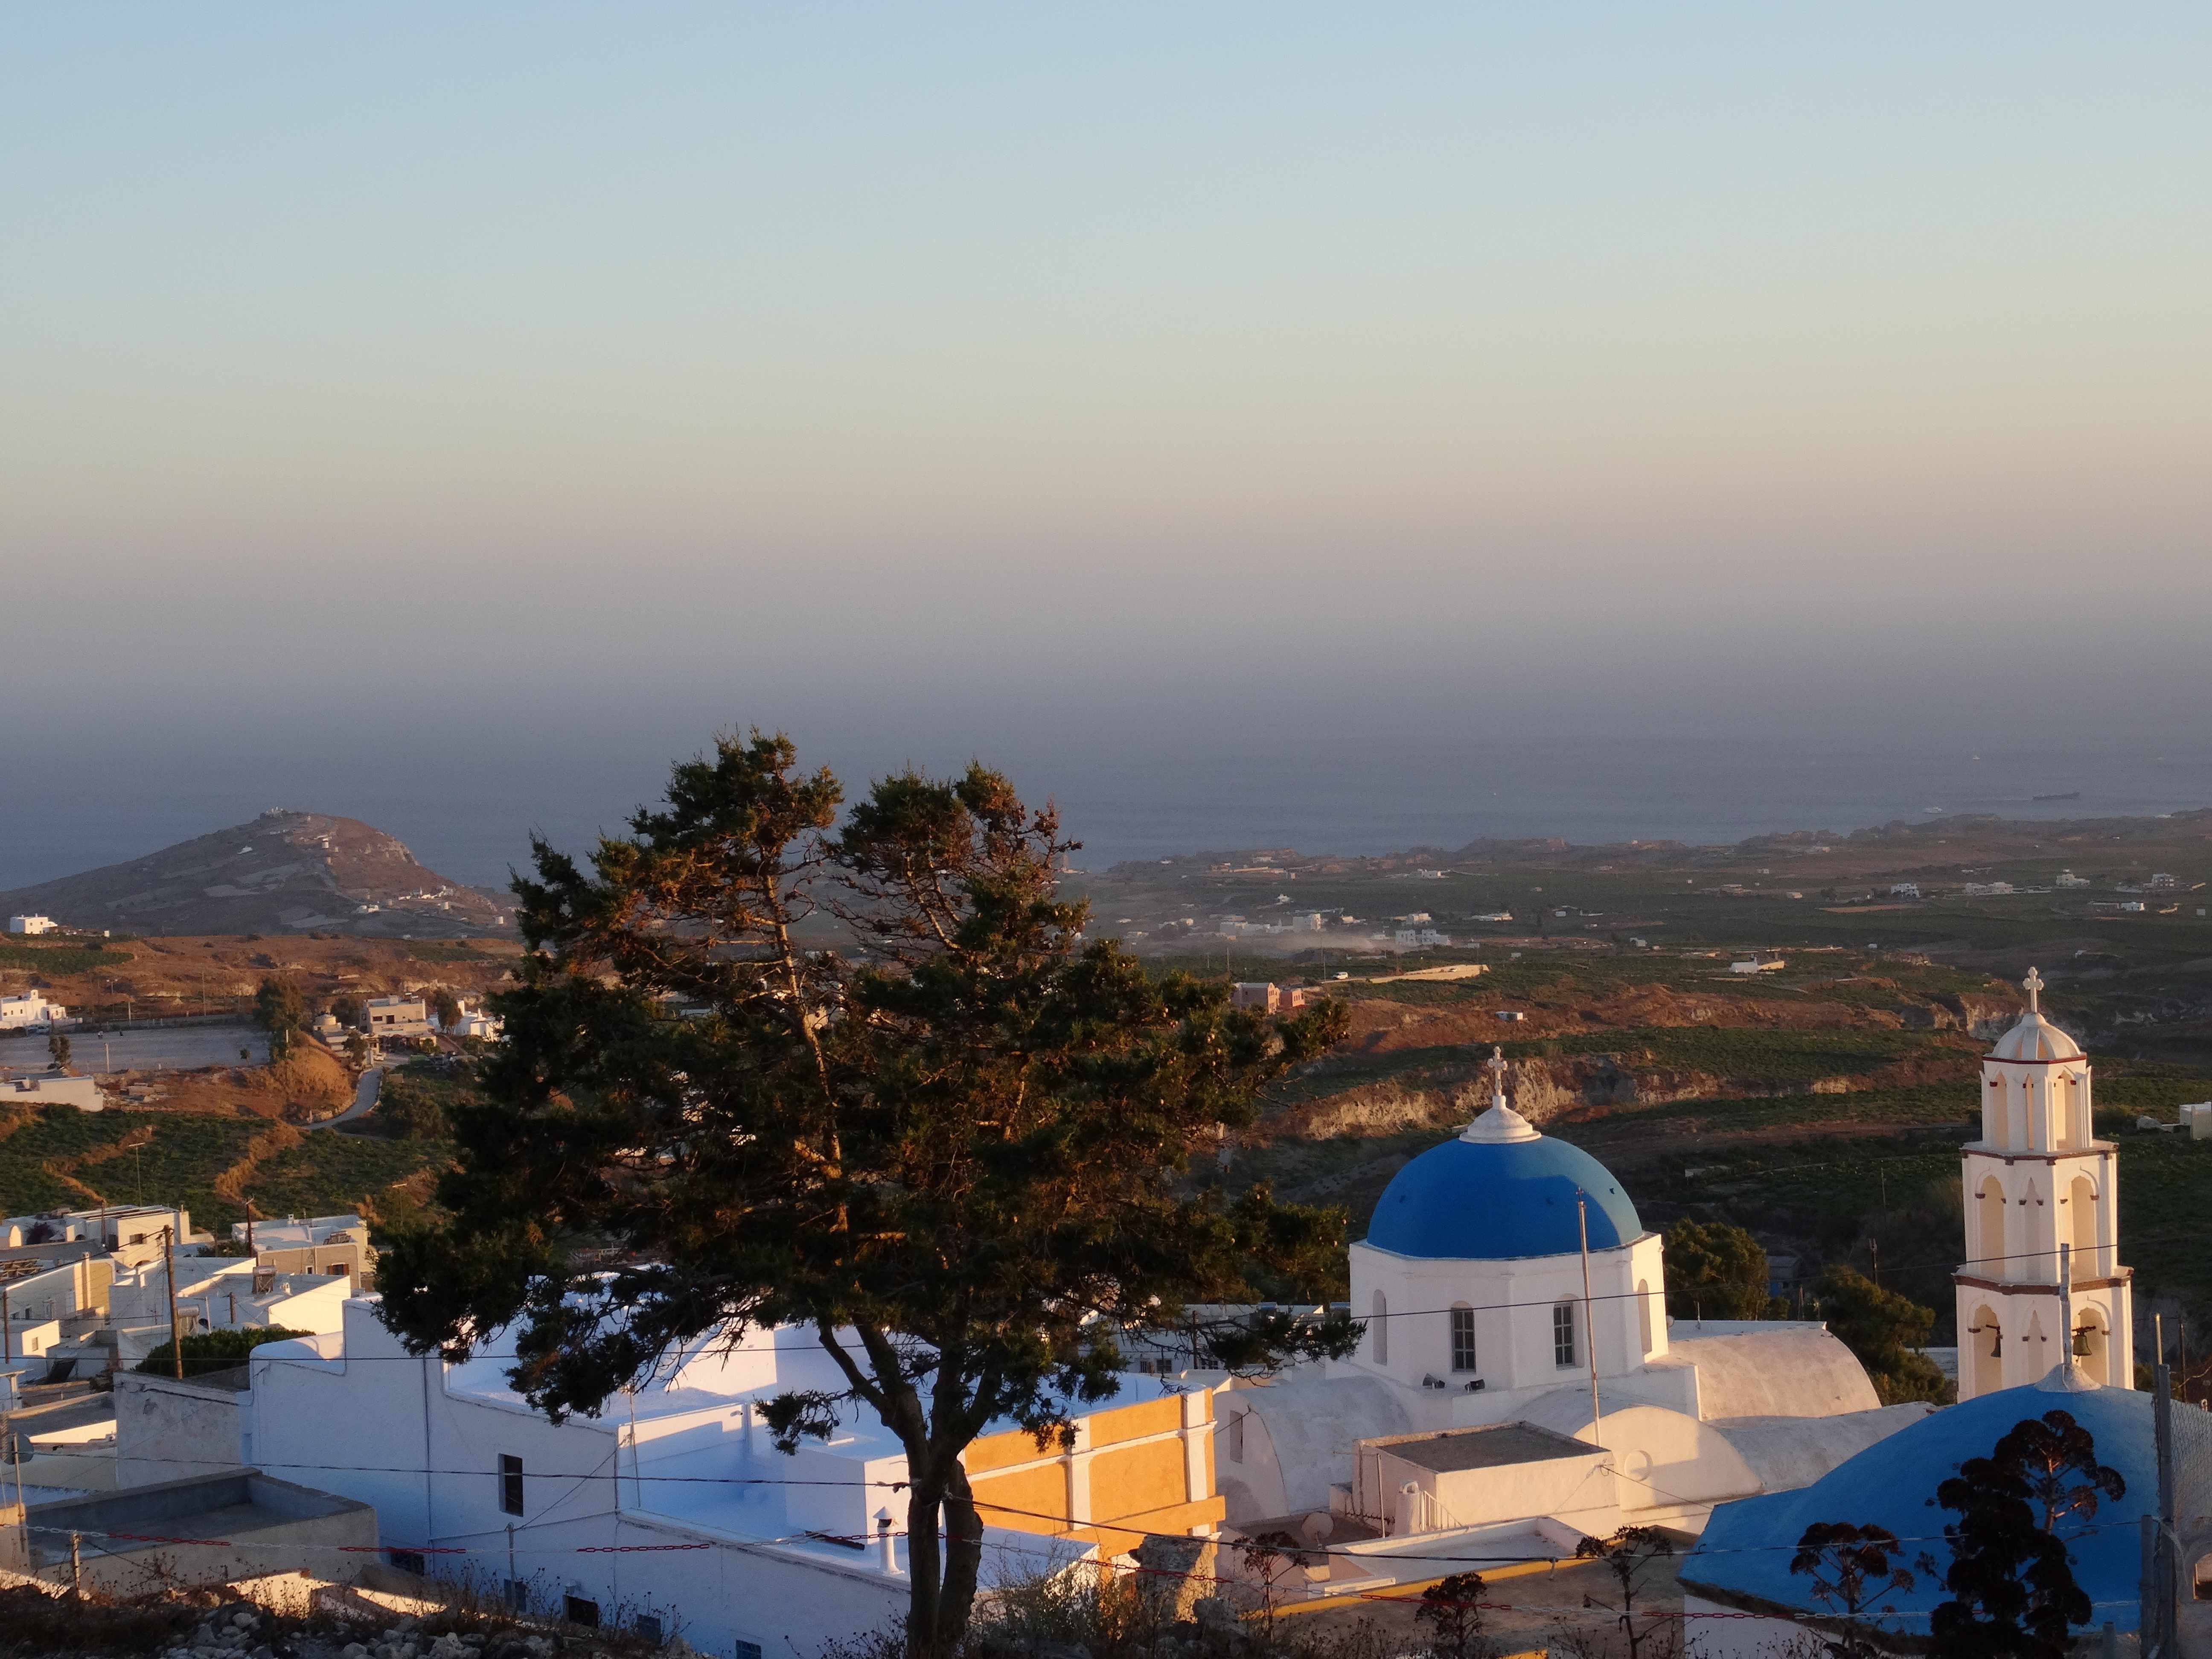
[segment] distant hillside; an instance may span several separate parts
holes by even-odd
[[[490,934],[511,927],[507,907],[422,866],[398,840],[358,820],[281,810],[130,861],[0,894],[0,915],[40,913],[73,927],[155,935],[340,931],[355,934],[422,937]]]

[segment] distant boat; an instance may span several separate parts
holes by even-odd
[[[2031,798],[2035,802],[2079,800],[2081,797],[2081,792],[2077,791],[2036,794]]]

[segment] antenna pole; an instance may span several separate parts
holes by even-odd
[[[1586,1194],[1577,1190],[1577,1206],[1582,1272],[1583,1285],[1583,1326],[1588,1353],[1593,1423],[1593,1442],[1602,1449],[1601,1425],[1595,1334],[1592,1316],[1592,1300],[1588,1237]]]
[[[2062,1242],[2059,1246],[2059,1272],[2063,1334],[2063,1364],[2066,1376],[2069,1381],[2074,1375],[2074,1316],[2071,1286],[2070,1245]]]
[[[173,1374],[175,1380],[182,1381],[184,1377],[181,1346],[182,1335],[178,1327],[173,1264],[173,1224],[165,1224],[162,1233],[166,1287],[173,1355]]]

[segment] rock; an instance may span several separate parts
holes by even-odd
[[[274,1651],[266,1643],[257,1644],[251,1651],[250,1659],[276,1659]]]
[[[1210,1635],[1234,1634],[1241,1630],[1241,1622],[1235,1609],[1226,1599],[1217,1595],[1198,1597],[1192,1604],[1193,1614],[1201,1632]]]
[[[1155,1536],[1146,1539],[1133,1553],[1140,1572],[1137,1581],[1146,1603],[1158,1616],[1171,1622],[1194,1617],[1194,1603],[1213,1595],[1214,1581],[1219,1571],[1218,1547],[1213,1540],[1187,1537]]]
[[[369,1659],[369,1650],[358,1641],[346,1644],[342,1650],[342,1659]]]
[[[248,1628],[255,1625],[257,1621],[254,1613],[247,1610],[240,1609],[233,1615],[230,1622],[234,1628],[242,1629]]]

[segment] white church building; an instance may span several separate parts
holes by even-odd
[[[1882,1408],[1859,1361],[1820,1322],[1669,1321],[1662,1246],[1613,1175],[1584,1150],[1540,1133],[1505,1103],[1503,1059],[1494,1054],[1492,1104],[1455,1138],[1418,1155],[1392,1179],[1348,1259],[1353,1313],[1366,1323],[1359,1349],[1345,1361],[1297,1368],[1260,1386],[1231,1386],[1217,1407],[1217,1471],[1230,1527],[1247,1532],[1286,1528],[1358,1554],[1378,1574],[1400,1540],[1450,1533],[1535,1554],[1631,1523],[1700,1531],[1720,1504],[1803,1487],[1931,1412],[1923,1403]],[[1963,1400],[2043,1380],[2070,1358],[2083,1386],[2131,1384],[2130,1271],[2118,1263],[2115,1148],[2093,1137],[2089,1068],[2078,1045],[2039,1012],[2040,976],[2030,972],[2027,1010],[1983,1062],[1981,1137],[1962,1148],[1966,1237],[1957,1285]]]
[[[1669,1322],[1661,1245],[1613,1174],[1583,1149],[1540,1133],[1505,1103],[1502,1060],[1495,1056],[1492,1103],[1457,1137],[1420,1154],[1397,1174],[1375,1207],[1366,1237],[1349,1249],[1352,1310],[1366,1324],[1360,1348],[1346,1361],[1299,1368],[1261,1387],[1233,1389],[1219,1403],[1217,1468],[1230,1525],[1246,1531],[1285,1526],[1381,1552],[1410,1534],[1488,1530],[1499,1550],[1521,1534],[1536,1553],[1626,1524],[1663,1524],[1696,1532],[1718,1502],[1803,1485],[1929,1412],[1921,1403],[1883,1408],[1858,1360],[1818,1322]]]

